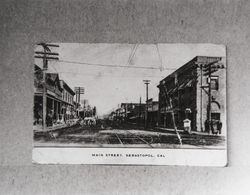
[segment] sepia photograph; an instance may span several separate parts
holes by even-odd
[[[226,151],[226,137],[227,133],[226,118],[226,51],[225,46],[212,44],[131,44],[118,43],[114,44],[100,43],[38,43],[35,48],[34,55],[34,114],[33,118],[34,148],[83,148],[121,148],[164,149],[221,150]]]

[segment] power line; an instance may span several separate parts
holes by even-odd
[[[160,79],[164,77],[162,76],[157,76],[147,75],[143,75],[137,76],[139,75],[133,76],[116,76],[109,74],[111,75],[103,74],[90,74],[75,72],[66,71],[62,71],[57,73],[66,74],[74,74],[87,76],[102,77],[108,77],[112,78],[110,77],[119,78],[136,78],[140,77],[141,78],[145,77],[160,78]]]
[[[154,67],[138,66],[130,66],[122,65],[106,64],[91,63],[81,62],[70,61],[62,60],[57,60],[60,62],[67,63],[76,64],[80,64],[88,66],[98,66],[103,67],[118,68],[128,68],[143,69],[147,69],[151,70],[153,69],[157,70],[161,69],[158,67]],[[164,68],[164,70],[177,70],[174,68]]]
[[[133,48],[132,49],[131,54],[130,52],[129,58],[126,65],[127,66],[130,64],[132,64],[132,60],[134,56],[138,46],[138,44],[135,44]],[[122,73],[122,77],[124,74],[124,72],[127,67],[125,68],[123,68]]]
[[[135,55],[137,49],[139,45],[140,44],[136,44],[134,48],[134,51],[133,51],[131,56],[130,57],[128,61],[128,64],[132,64],[132,61]]]
[[[160,54],[158,44],[156,44],[157,51],[160,62],[160,69],[162,72],[163,69],[162,58]]]
[[[129,65],[132,57],[134,54],[135,50],[137,46],[137,45],[136,43],[132,49],[131,53],[130,54],[126,65]]]

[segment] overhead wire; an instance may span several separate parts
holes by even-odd
[[[126,66],[128,66],[130,62],[132,56],[133,56],[136,46],[136,43],[132,48],[130,54],[129,55],[128,62],[127,60]],[[122,70],[122,77],[124,74],[124,72],[126,68],[124,67]]]
[[[163,69],[162,57],[161,57],[159,49],[158,44],[156,44],[157,51],[160,62],[160,71],[164,70]]]
[[[136,43],[132,49],[131,53],[130,54],[126,65],[129,65],[135,53],[137,46],[138,48],[138,43],[137,45]]]
[[[79,62],[64,60],[58,60],[58,62],[67,63],[75,64],[79,64],[89,66],[98,66],[102,67],[117,68],[129,68],[142,69],[146,69],[153,70],[151,69],[157,70],[161,69],[159,67],[141,66],[130,66],[122,65],[108,64],[92,63],[83,62]],[[174,68],[164,68],[164,70],[177,70]]]
[[[161,78],[161,76],[145,75],[141,75],[137,76],[139,75],[131,76],[118,76],[120,75],[115,76],[110,74],[89,74],[70,71],[58,71],[58,73],[65,74],[72,74],[81,75],[88,76],[99,77],[103,77],[118,78],[139,78],[148,77],[157,78]]]
[[[134,48],[134,50],[132,54],[132,57],[131,55],[129,61],[128,59],[128,64],[126,65],[132,64],[132,61],[134,57],[138,47],[139,47],[139,44],[136,44]]]

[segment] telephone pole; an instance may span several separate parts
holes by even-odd
[[[59,47],[59,45],[52,44],[40,43],[36,44],[43,47],[43,51],[37,51],[36,50],[35,55],[36,53],[35,58],[38,58],[43,59],[43,130],[46,130],[47,124],[46,124],[47,106],[47,96],[46,79],[46,75],[48,68],[48,60],[59,60],[59,58],[53,56],[57,56],[60,54],[52,52],[51,51],[49,47]]]
[[[146,86],[146,105],[145,120],[145,130],[147,128],[148,124],[148,85],[150,84],[150,80],[143,80],[143,81]]]
[[[80,100],[80,94],[84,94],[85,90],[83,87],[75,87],[74,90],[75,90],[76,100],[76,104],[77,104],[76,108],[78,109],[79,108]],[[78,112],[78,117],[79,115],[79,110]]]

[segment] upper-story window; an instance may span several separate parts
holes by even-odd
[[[214,90],[218,90],[219,88],[219,80],[218,76],[215,76],[211,77],[211,89]]]

